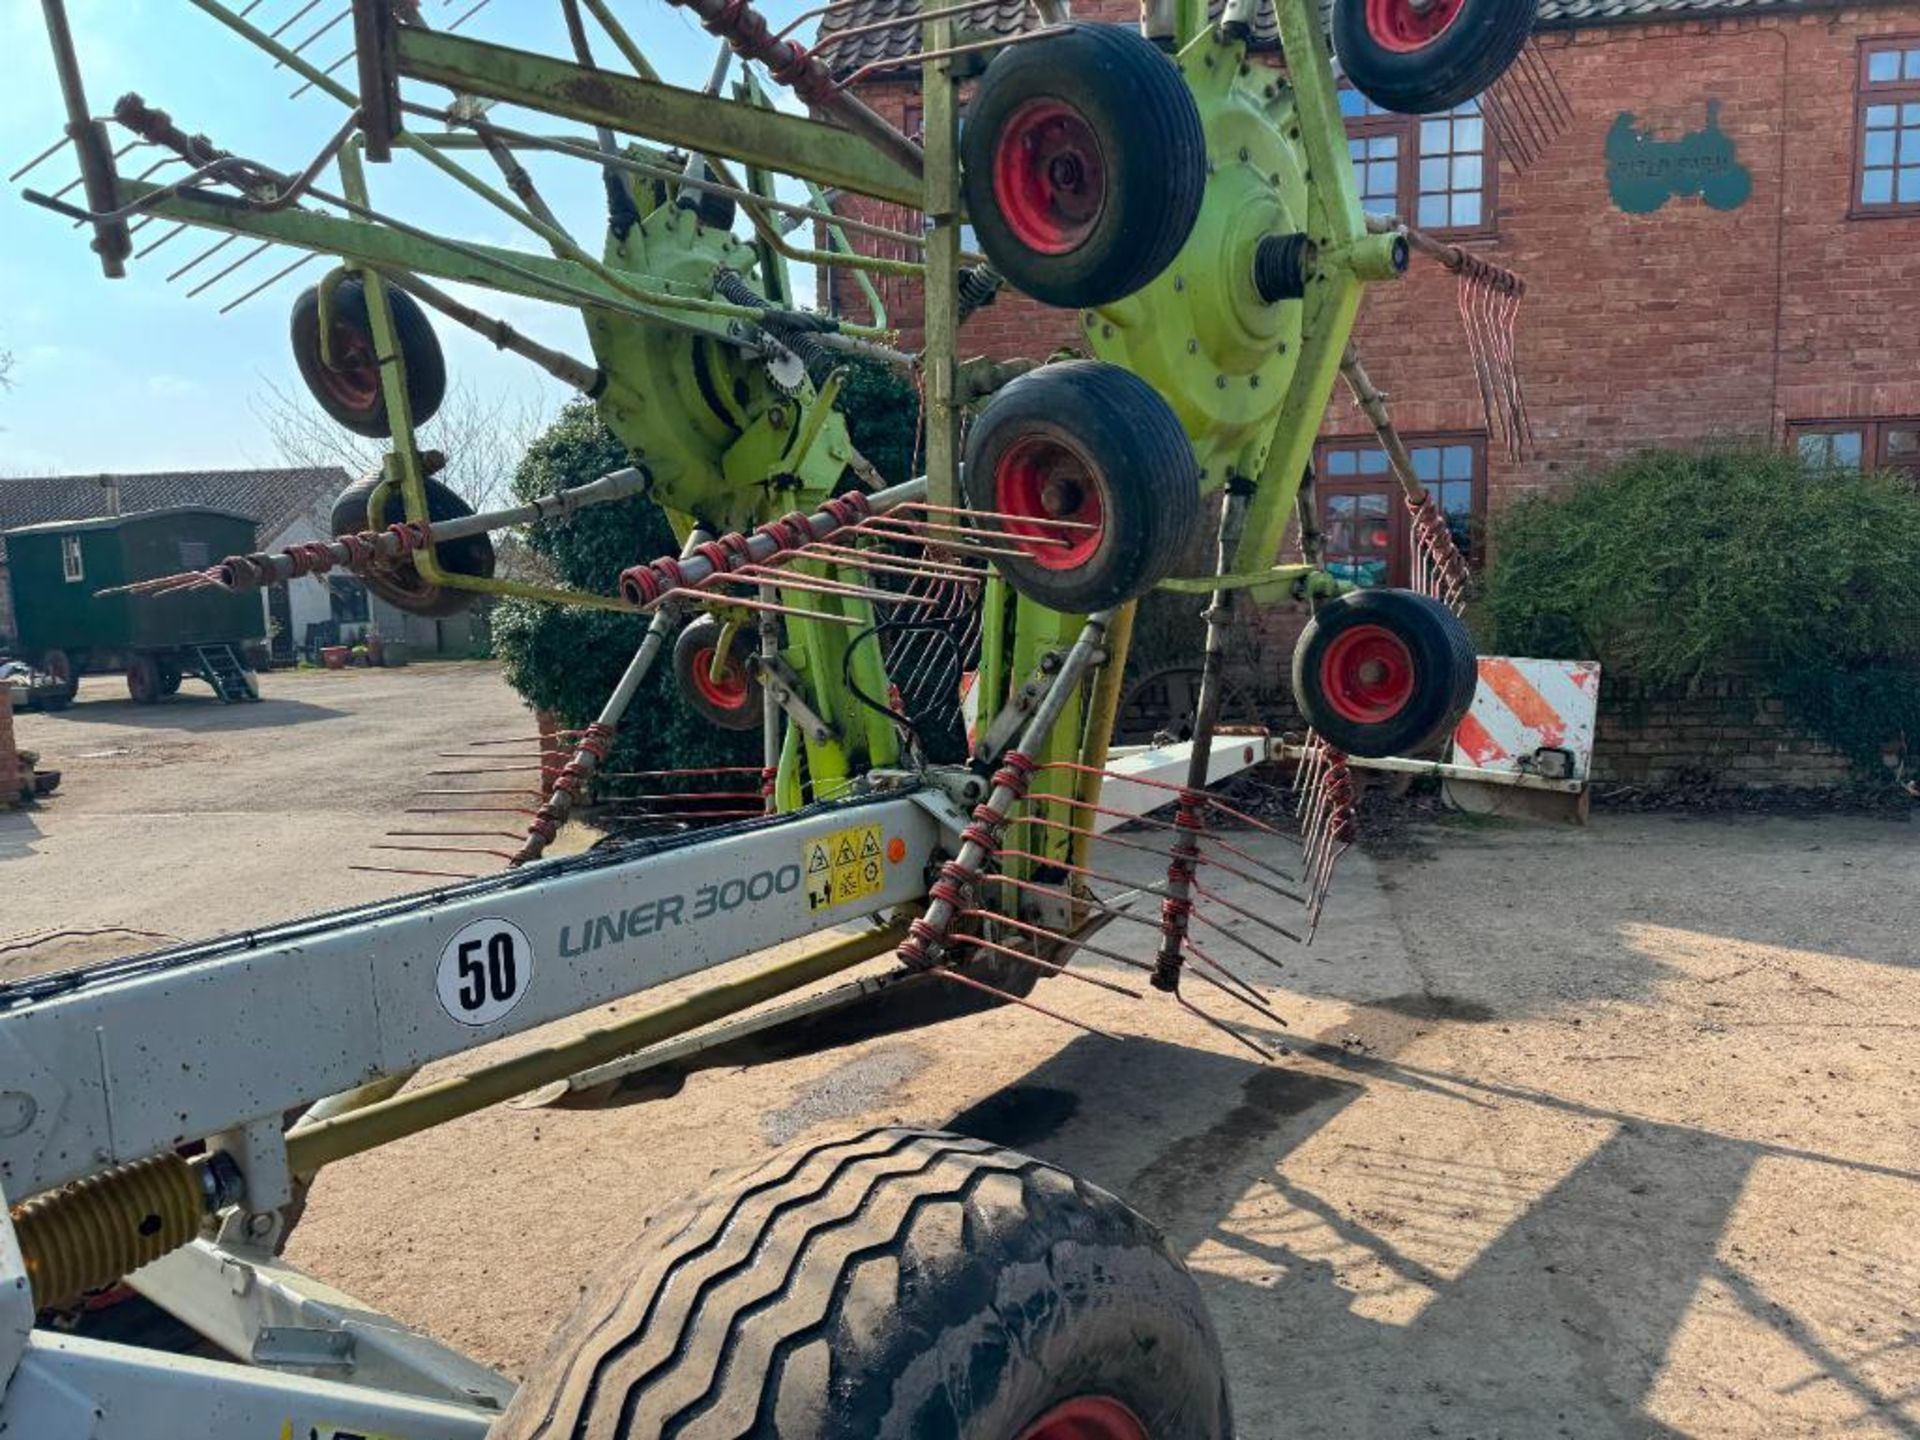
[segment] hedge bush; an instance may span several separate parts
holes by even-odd
[[[1597,659],[1612,672],[1650,684],[1685,687],[1709,677],[1755,673],[1789,704],[1801,724],[1847,753],[1865,777],[1879,774],[1882,745],[1920,731],[1920,492],[1899,477],[1811,468],[1789,453],[1756,445],[1716,445],[1693,451],[1647,451],[1589,475],[1558,493],[1528,497],[1508,507],[1493,523],[1494,555],[1480,605],[1493,649],[1501,653]]]
[[[594,719],[644,635],[646,620],[613,612],[505,600],[493,612],[493,641],[510,683],[535,707],[552,710],[568,726],[579,727]],[[657,503],[636,497],[528,530],[523,540],[536,567],[571,587],[612,594],[620,571],[643,560],[677,552],[678,544]],[[664,654],[636,695],[615,745],[609,769],[652,769],[759,763],[762,742],[757,732],[724,732],[708,725],[683,706]],[[512,478],[512,493],[521,501],[589,481],[634,461],[602,422],[591,400],[572,401],[529,449]],[[911,386],[883,366],[854,363],[839,401],[855,443],[888,481],[904,479],[913,462],[919,402]]]
[[[509,681],[532,706],[553,711],[564,725],[579,728],[595,718],[645,634],[645,617],[508,599],[495,607],[493,623],[494,646]],[[602,594],[615,593],[619,571],[648,558],[677,552],[678,544],[658,504],[639,496],[528,529],[524,543],[560,583]],[[698,718],[682,702],[665,653],[637,692],[617,736],[607,769],[626,770],[759,763],[760,736],[718,730]],[[604,425],[590,400],[569,402],[553,425],[533,443],[513,476],[512,491],[520,502],[586,482],[631,463],[632,457]]]

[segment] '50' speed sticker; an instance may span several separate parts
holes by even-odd
[[[437,967],[436,988],[439,1004],[452,1019],[463,1025],[478,1027],[494,1023],[512,1011],[531,984],[535,960],[533,948],[525,932],[509,920],[489,917],[471,921],[456,933],[444,948]]]

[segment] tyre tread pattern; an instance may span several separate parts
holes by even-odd
[[[1108,1290],[1100,1362],[1140,1388],[1126,1403],[1163,1410],[1143,1417],[1162,1440],[1225,1440],[1232,1428],[1214,1337],[1197,1289],[1154,1229],[1110,1196],[1042,1161],[957,1135],[892,1127],[784,1152],[746,1174],[736,1187],[686,1207],[663,1242],[642,1236],[558,1335],[546,1366],[519,1392],[493,1434],[500,1440],[715,1440],[719,1437],[950,1436],[962,1440],[1014,1434],[1037,1402],[1018,1383],[1036,1369],[1009,1361],[1067,1354],[1059,1342],[1088,1273]],[[1052,1381],[1106,1385],[1106,1380],[1073,1374],[1071,1358]]]

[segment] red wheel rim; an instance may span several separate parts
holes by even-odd
[[[157,698],[158,682],[158,669],[142,658],[137,658],[127,669],[127,678],[130,696],[137,701],[142,702]]]
[[[1031,436],[1016,441],[997,461],[994,472],[995,509],[1008,518],[1000,522],[1007,535],[1026,541],[1020,548],[1032,562],[1050,571],[1080,568],[1096,553],[1104,537],[1104,509],[1092,467],[1076,452],[1050,438]],[[1047,521],[1070,521],[1073,525],[1052,525]]]
[[[1359,625],[1338,634],[1322,655],[1319,670],[1320,690],[1330,708],[1342,719],[1359,724],[1377,724],[1391,719],[1403,710],[1414,694],[1416,678],[1414,662],[1407,645],[1389,629],[1376,624]]]
[[[1078,110],[1058,100],[1034,99],[1019,107],[1006,121],[993,154],[993,189],[999,212],[1016,239],[1029,250],[1048,255],[1066,254],[1085,242],[1105,208],[1106,168],[1099,140],[1091,124]]]
[[[1400,53],[1418,51],[1433,43],[1453,25],[1464,7],[1464,0],[1371,0],[1366,0],[1365,19],[1369,35],[1385,49]]]
[[[713,677],[714,647],[708,646],[695,651],[692,664],[692,680],[697,695],[710,706],[723,711],[742,709],[748,700],[748,680],[743,668],[731,658],[723,661],[718,681]]]
[[[321,385],[336,402],[355,411],[368,412],[374,409],[380,397],[380,376],[369,336],[356,327],[343,323],[334,323],[330,333],[330,351],[335,365],[331,367],[322,362],[318,370]]]
[[[1021,1433],[1019,1440],[1149,1440],[1145,1428],[1132,1411],[1118,1401],[1107,1396],[1087,1396],[1070,1400],[1050,1410]]]

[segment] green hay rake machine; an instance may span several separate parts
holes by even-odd
[[[1077,21],[1046,0],[1021,35],[976,38],[968,0],[885,23],[919,27],[926,133],[910,139],[858,100],[824,41],[812,52],[741,0],[676,0],[722,43],[704,89],[665,83],[605,0],[562,0],[571,55],[533,54],[430,26],[411,0],[355,0],[302,43],[270,0],[192,6],[343,107],[339,128],[296,170],[230,151],[136,94],[95,116],[61,0],[44,1],[65,103],[75,185],[25,198],[88,228],[107,275],[187,230],[257,253],[296,252],[259,290],[317,256],[337,262],[293,307],[295,358],[318,404],[389,452],[335,507],[336,538],[134,586],[146,599],[350,571],[402,608],[441,615],[486,594],[648,615],[645,637],[599,715],[545,764],[546,794],[498,871],[271,929],[154,952],[0,989],[0,1183],[16,1202],[0,1238],[0,1432],[37,1437],[969,1436],[969,1440],[1165,1440],[1233,1433],[1218,1349],[1194,1282],[1138,1215],[1044,1163],[955,1136],[892,1129],[789,1151],[616,1259],[523,1387],[362,1307],[277,1258],[310,1176],[330,1162],[543,1086],[586,1089],[657,1059],[912,987],[1025,1006],[1043,975],[1145,996],[1071,960],[1100,955],[1261,1057],[1280,1018],[1223,956],[1278,963],[1252,936],[1308,940],[1354,820],[1346,754],[1409,753],[1448,734],[1472,695],[1474,655],[1456,615],[1465,567],[1347,340],[1363,291],[1429,252],[1479,297],[1468,334],[1488,398],[1516,444],[1525,424],[1508,368],[1517,279],[1359,207],[1322,12],[1306,0],[1278,0],[1279,64],[1249,56],[1253,1],[1150,0],[1138,28]],[[593,398],[632,466],[508,510],[472,514],[417,440],[446,386],[431,315],[471,329]],[[589,791],[646,673],[663,662],[714,724],[763,731],[765,763],[717,809],[569,856],[544,853]],[[1331,31],[1349,82],[1398,110],[1444,110],[1484,91],[1523,53],[1528,0],[1334,0]],[[1206,788],[1271,754],[1266,736],[1217,727],[1224,635],[1236,605],[1310,603],[1293,682],[1314,729],[1296,777],[1302,855],[1291,869],[1258,852],[1271,828]],[[1308,461],[1330,390],[1345,375],[1407,487],[1421,557],[1416,590],[1348,592],[1319,568]],[[1191,743],[1119,753],[1109,746],[1136,602],[1157,587],[1204,606],[1208,638]],[[613,595],[498,576],[491,535],[642,494],[660,504],[683,542],[677,555],[635,557]],[[853,357],[908,369],[924,394],[925,474],[889,484],[857,451],[837,402]],[[818,943],[620,1023],[409,1089],[420,1066],[808,936]],[[35,1327],[35,1316],[123,1280],[243,1363],[164,1353]],[[1050,362],[961,363],[963,323],[1007,288],[1079,313],[1083,356]],[[370,174],[405,151],[530,233],[525,250],[448,236],[373,195]],[[876,303],[864,324],[796,304],[790,262],[914,277],[924,289],[923,347],[907,354]],[[521,162],[532,153],[595,167],[607,193],[604,236],[576,239]],[[577,310],[592,354],[568,355],[468,303],[475,288]],[[1098,845],[1142,851],[1165,873],[1129,885]],[[1115,922],[1153,931],[1150,959],[1094,943]],[[925,218],[903,229],[827,201],[865,196]],[[353,50],[325,69],[303,51],[350,18]],[[1237,1026],[1188,996],[1186,980],[1253,1018]],[[822,990],[820,982],[888,953],[894,968]],[[1283,533],[1297,520],[1304,559],[1281,564]],[[791,89],[808,113],[775,107],[765,81]]]

